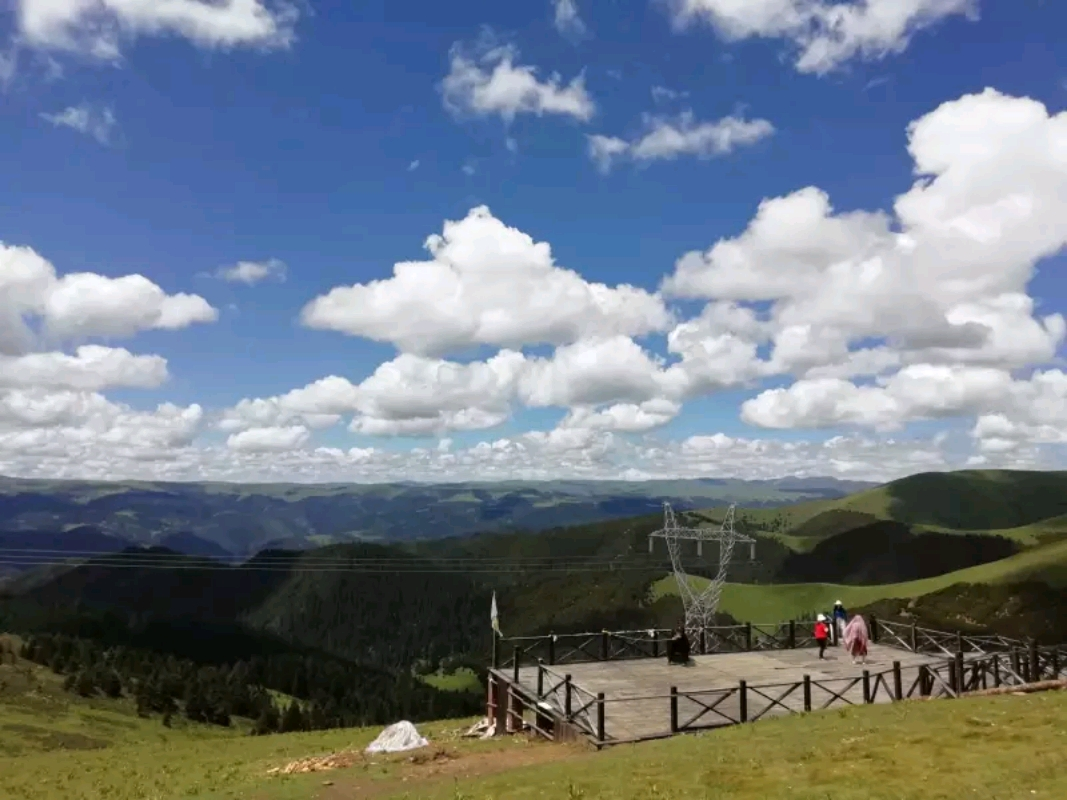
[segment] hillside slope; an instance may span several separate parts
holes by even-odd
[[[1067,586],[1067,539],[1023,551],[1004,559],[920,580],[886,584],[864,585],[849,585],[826,583],[760,584],[728,583],[723,590],[720,609],[737,619],[767,623],[797,618],[815,611],[827,610],[839,599],[849,608],[869,605],[885,599],[904,599],[917,598],[961,584],[991,584],[1010,585],[1038,581],[1052,587]],[[661,579],[652,588],[653,597],[677,596],[677,586],[672,575]],[[692,578],[696,586],[706,585],[704,579]]]
[[[809,549],[815,542],[882,520],[900,522],[919,530],[968,533],[987,532],[1013,539],[1027,545],[1039,544],[1045,538],[1067,535],[1067,472],[969,470],[953,472],[916,474],[839,498],[804,501],[776,508],[738,508],[739,529],[775,536],[795,550]],[[725,508],[719,506],[699,512],[706,519],[721,520]]]

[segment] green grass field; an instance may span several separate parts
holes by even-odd
[[[909,524],[916,529],[952,533],[981,533],[1004,536],[1028,546],[1036,545],[1049,538],[1067,536],[1067,472],[975,471],[915,475],[838,499],[803,502],[777,508],[738,508],[737,516],[796,550],[808,550],[821,538],[861,524],[864,516],[871,520],[893,520]],[[697,514],[721,521],[725,508],[713,508]],[[855,517],[853,525],[842,525],[842,517]]]
[[[739,620],[766,623],[788,620],[803,612],[829,608],[835,600],[840,600],[848,607],[859,607],[884,599],[917,597],[944,589],[955,584],[1010,583],[1039,578],[1053,586],[1067,586],[1067,539],[1025,550],[1008,558],[926,579],[902,583],[864,586],[814,583],[802,584],[727,584],[723,589],[719,608]],[[678,594],[674,576],[668,576],[655,583],[652,588],[652,599]],[[707,580],[693,577],[691,581],[698,587],[706,586]]]
[[[247,734],[248,724],[240,722],[231,729],[189,723],[178,715],[169,729],[158,718],[138,718],[131,700],[81,699],[62,691],[62,678],[35,664],[0,664],[0,797],[24,800],[156,800],[255,797],[285,800],[313,797],[325,778],[322,773],[269,777],[268,770],[301,758],[366,747],[381,729],[355,729],[254,737]],[[434,742],[474,752],[508,746],[508,742],[457,742],[459,732],[472,722],[460,720],[419,725],[420,731]],[[359,777],[367,783],[387,782],[396,770],[398,758],[359,762]]]
[[[822,712],[735,727],[707,734],[629,746],[459,783],[454,787],[426,787],[399,797],[451,800],[458,797],[468,800],[566,798],[634,800],[765,800],[943,800],[965,798],[1016,800],[1067,796],[1067,752],[1061,746],[1067,735],[1067,696],[1055,694],[911,703]]]
[[[419,725],[432,747],[410,754],[372,758],[358,753],[379,731],[364,729],[252,737],[233,731],[183,723],[165,729],[157,719],[139,719],[127,701],[79,700],[60,691],[58,678],[39,666],[0,665],[0,797],[24,800],[178,800],[183,798],[269,800],[341,800],[348,798],[431,800],[565,799],[630,800],[715,798],[719,800],[827,800],[937,800],[941,798],[1051,798],[1067,796],[1067,694],[1055,693],[861,707],[796,716],[659,742],[622,746],[599,753],[580,745],[555,745],[512,736],[483,742],[458,738],[468,720]],[[345,768],[303,774],[273,775],[269,772],[299,759],[345,752],[352,754]]]
[[[433,687],[443,691],[482,691],[482,685],[478,676],[474,671],[468,668],[460,668],[453,672],[445,674],[437,673],[421,676],[421,680]]]

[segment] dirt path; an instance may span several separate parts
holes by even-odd
[[[431,747],[414,755],[391,757],[390,762],[394,765],[389,777],[373,778],[357,765],[351,769],[330,771],[322,774],[324,786],[316,796],[317,800],[360,800],[389,797],[407,792],[418,798],[420,789],[427,789],[473,778],[497,774],[521,767],[580,758],[590,752],[585,744],[557,744],[516,738],[513,742],[502,746],[465,752],[457,748],[445,746]]]

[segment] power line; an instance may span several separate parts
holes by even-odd
[[[498,557],[484,557],[441,559],[421,558],[355,558],[347,559],[306,556],[264,558],[242,563],[178,554],[129,553],[117,554],[84,553],[79,557],[68,552],[20,550],[16,548],[0,548],[0,565],[25,568],[47,566],[91,567],[172,571],[283,572],[292,573],[319,572],[413,574],[508,574],[669,570],[669,563],[630,556],[616,557],[590,556],[550,558],[540,557],[525,559]],[[701,567],[714,568],[719,562],[708,560]]]
[[[198,571],[202,572],[225,571],[232,573],[250,572],[310,573],[393,574],[539,574],[586,572],[637,571],[666,571],[670,568],[668,564],[623,564],[606,562],[601,564],[573,565],[566,564],[542,566],[515,565],[490,567],[480,566],[459,567],[455,566],[378,565],[294,566],[268,565],[264,566],[246,565],[235,566],[219,563],[212,565],[200,564],[126,563],[117,561],[95,560],[88,562],[76,562],[60,560],[41,560],[33,561],[0,559],[0,565],[23,567],[64,566],[73,568],[100,567],[110,569],[124,569],[174,571]]]

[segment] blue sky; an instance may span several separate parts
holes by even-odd
[[[632,284],[654,294],[681,256],[743,233],[762,201],[815,185],[828,194],[835,212],[888,210],[915,180],[907,126],[945,103],[991,87],[1008,97],[1036,99],[1054,116],[1067,105],[1066,10],[1049,3],[975,2],[972,14],[953,13],[871,52],[846,57],[821,73],[798,67],[799,35],[786,30],[737,39],[710,12],[680,30],[667,4],[648,0],[576,1],[585,33],[558,30],[551,3],[306,3],[295,8],[289,43],[246,42],[226,49],[179,29],[158,33],[112,14],[100,17],[118,29],[118,57],[101,59],[27,27],[26,18],[44,0],[21,0],[2,19],[9,73],[0,103],[0,242],[33,248],[62,274],[142,275],[169,293],[197,294],[218,311],[218,321],[117,339],[90,335],[47,346],[67,351],[87,340],[166,358],[170,379],[154,388],[107,387],[108,400],[148,414],[160,403],[200,404],[207,416],[188,447],[224,449],[232,429],[213,429],[210,418],[246,398],[274,398],[333,374],[358,384],[397,354],[393,344],[301,325],[301,308],[332,288],[389,278],[395,262],[425,259],[424,239],[483,204],[503,223],[551,245],[556,264],[607,285]],[[512,47],[511,64],[534,67],[541,82],[558,72],[563,87],[579,75],[596,112],[586,121],[564,113],[456,113],[444,102],[442,86],[457,52],[481,59],[492,45]],[[689,392],[679,412],[662,427],[618,435],[672,444],[701,435],[816,442],[857,431],[870,438],[932,434],[922,412],[900,418],[895,425],[799,424],[765,429],[742,420],[739,405],[765,388],[787,387],[805,375],[785,371],[718,391]],[[684,111],[700,122],[734,118],[768,120],[774,133],[713,157],[619,159],[606,174],[588,155],[590,134],[633,141],[649,128],[642,115],[673,121]],[[438,430],[418,437],[367,436],[339,426],[316,429],[302,446],[377,448],[393,453],[451,438],[454,448],[553,428],[568,409],[514,404],[506,422],[480,430]],[[1021,421],[996,403],[944,414],[934,425],[965,439],[977,416],[1004,414],[1017,425],[1048,426],[1048,421]],[[248,285],[220,280],[216,272],[240,261],[285,263],[285,278]],[[1046,315],[1065,308],[1064,282],[1052,268],[1039,272],[1028,289]],[[56,121],[66,108],[113,114],[114,124],[98,137]],[[1018,441],[1011,458],[1049,458],[1048,433]],[[694,316],[714,297],[672,298],[682,318]],[[53,462],[11,454],[8,468],[34,474]],[[666,328],[639,339],[649,353],[665,356]],[[196,477],[187,453],[173,458],[163,474]],[[1054,365],[1048,361],[998,364],[1009,373]],[[782,8],[822,8],[806,0],[781,0]],[[552,347],[532,341],[525,352],[551,354]],[[75,14],[68,30],[94,30]],[[445,355],[461,362],[475,359],[471,350]],[[773,338],[759,352],[769,359]]]

